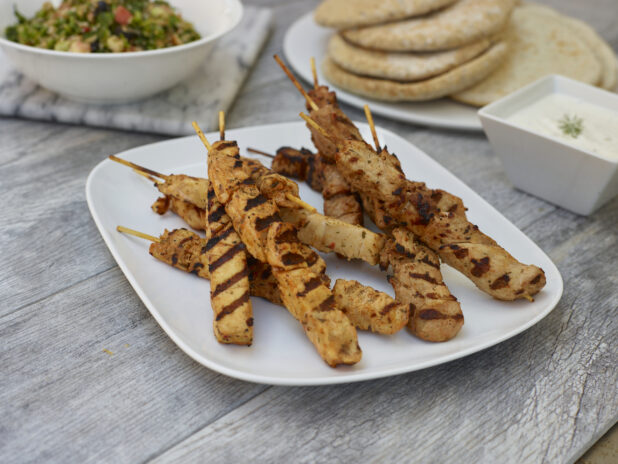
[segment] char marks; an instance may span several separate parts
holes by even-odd
[[[216,315],[216,320],[219,321],[227,315],[232,313],[241,306],[249,301],[250,294],[247,290],[244,294],[233,302],[223,308],[220,313]]]
[[[211,297],[214,298],[222,292],[233,286],[233,285],[249,275],[249,270],[246,265],[242,270],[233,275],[230,279],[218,285],[211,293]]]
[[[231,259],[238,253],[243,251],[247,248],[243,242],[238,242],[212,263],[209,266],[209,270],[211,274],[218,268],[227,262]]]

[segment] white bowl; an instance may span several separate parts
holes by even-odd
[[[618,113],[618,95],[562,76],[549,75],[503,98],[480,109],[478,113],[485,132],[496,154],[500,157],[507,175],[515,187],[569,210],[587,216],[618,194],[618,160],[578,148],[559,139],[523,128],[507,120],[514,113],[551,93],[558,93],[571,96]]]
[[[139,100],[170,88],[197,70],[209,53],[217,39],[234,28],[240,21],[243,9],[239,0],[171,0],[171,4],[182,14],[183,18],[192,23],[202,39],[186,44],[162,49],[138,52],[86,54],[54,51],[18,44],[4,38],[5,27],[16,22],[12,5],[17,5],[21,13],[30,18],[42,5],[44,0],[0,0],[0,46],[18,70],[42,86],[69,98],[90,103],[120,103]],[[57,7],[61,0],[51,2]]]

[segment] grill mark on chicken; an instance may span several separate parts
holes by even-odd
[[[468,256],[469,252],[467,248],[462,248],[456,244],[452,244],[447,246],[454,251],[454,255],[460,260],[465,258]]]
[[[430,259],[429,256],[424,256],[420,261],[433,267],[437,269],[440,269],[440,263],[438,262],[436,262]]]
[[[223,150],[227,148],[237,147],[237,142],[235,141],[222,141],[218,143],[217,149],[219,150]]]
[[[281,219],[278,213],[274,213],[266,217],[258,219],[255,224],[258,231],[262,231],[267,228],[272,224],[277,221],[281,221]]]
[[[250,293],[247,291],[240,297],[233,302],[223,308],[221,312],[216,316],[217,322],[227,315],[232,313],[238,308],[244,304],[249,301]]]
[[[463,319],[463,314],[448,315],[434,309],[425,309],[419,312],[419,318],[425,320],[449,319],[459,320]]]
[[[398,306],[399,306],[399,303],[395,301],[392,302],[388,304],[384,307],[382,309],[380,312],[380,314],[385,315],[393,309]]]
[[[199,271],[204,268],[204,264],[200,262],[195,262],[191,271],[190,272],[196,275],[199,275]]]
[[[222,292],[226,290],[245,277],[246,277],[250,274],[247,266],[240,271],[235,274],[229,279],[223,283],[217,286],[211,293],[211,298],[214,298]]]
[[[249,211],[254,208],[268,201],[267,198],[260,194],[256,197],[249,199],[246,204],[244,208],[244,211]]]
[[[289,266],[299,264],[305,261],[305,259],[302,255],[295,253],[285,253],[281,258],[282,263],[287,266]]]
[[[322,284],[322,278],[318,276],[310,279],[305,285],[305,286],[304,290],[298,293],[297,294],[298,297],[303,297],[307,295],[308,293]]]
[[[503,288],[509,285],[510,278],[508,274],[505,274],[495,280],[490,286],[490,288],[494,290]]]
[[[247,248],[243,242],[239,242],[232,247],[228,250],[215,261],[209,265],[209,270],[211,274],[218,268],[234,257],[238,253],[245,250]]]
[[[336,309],[334,296],[332,295],[331,295],[326,299],[318,306],[318,310],[321,311],[330,311]]]
[[[416,255],[408,251],[401,245],[397,243],[395,246],[396,251],[401,254],[411,259],[413,259],[417,256]]]
[[[225,229],[222,230],[219,234],[212,237],[211,238],[207,243],[205,247],[203,252],[207,252],[208,251],[218,244],[221,240],[223,240],[231,234],[234,230],[232,226],[232,224]]]
[[[219,205],[216,210],[209,214],[208,217],[208,221],[211,222],[218,222],[225,213],[225,208],[221,205]]]
[[[431,277],[428,272],[424,274],[418,273],[409,273],[409,276],[413,278],[421,279],[431,283],[435,285],[439,285],[442,283],[439,283],[436,279]]]
[[[286,243],[294,243],[298,242],[297,231],[293,229],[289,229],[277,236],[275,240],[275,243],[279,244]]]
[[[470,261],[474,266],[471,271],[472,275],[476,277],[480,277],[484,274],[489,271],[490,267],[490,261],[489,257],[485,257],[478,260],[472,258]]]

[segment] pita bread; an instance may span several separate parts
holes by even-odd
[[[454,93],[451,97],[458,101],[476,106],[484,106],[548,74],[559,74],[594,85],[598,84],[601,74],[601,66],[587,45],[574,34],[559,18],[548,15],[541,15],[531,9],[519,7],[514,10],[505,35],[511,44],[512,51],[502,65],[486,79],[460,92]]]
[[[531,3],[525,3],[524,8],[533,8],[540,14],[547,14],[559,17],[562,22],[572,29],[574,33],[588,45],[602,67],[601,78],[599,86],[608,90],[615,90],[618,82],[618,62],[615,54],[610,46],[598,35],[594,29],[584,22],[561,14],[551,8],[542,5]]]
[[[361,26],[380,24],[389,21],[394,21],[415,16],[422,15],[454,3],[457,0],[324,0],[316,9],[314,13],[314,20],[322,26],[343,29]]]
[[[390,51],[432,51],[449,49],[459,47],[494,35],[503,29],[515,4],[515,0],[461,0],[452,6],[426,16],[383,25],[360,28],[342,32],[343,37],[350,42],[362,47]]]
[[[373,77],[389,79],[400,81],[413,81],[425,79],[441,74],[466,62],[487,50],[492,43],[490,39],[484,39],[457,49],[440,52],[428,53],[403,53],[376,51],[357,47],[345,41],[341,36],[336,34],[331,37],[328,46],[328,53],[332,60],[343,69],[352,73]]]
[[[323,71],[326,78],[333,84],[345,90],[379,100],[396,101],[422,101],[440,98],[465,88],[483,79],[493,71],[503,61],[509,47],[505,41],[500,41],[494,45],[483,54],[464,64],[436,77],[421,81],[407,83],[366,77],[350,73],[341,68],[331,58],[326,58],[323,64]]]

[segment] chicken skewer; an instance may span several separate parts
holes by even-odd
[[[359,297],[359,292],[367,292],[367,288],[354,281],[346,281],[338,279],[333,289],[334,300],[358,330],[369,330],[381,334],[393,334],[405,326],[408,316],[407,307],[397,304],[389,295],[373,290],[369,297]],[[153,257],[173,267],[209,280],[208,263],[204,251],[207,240],[186,229],[166,230],[159,238],[118,225],[117,230],[152,242],[149,251]],[[272,267],[249,256],[248,260],[250,289],[251,296],[261,297],[277,305],[283,305],[278,288],[278,284],[272,273]],[[367,307],[369,301],[371,306]]]
[[[296,179],[304,181],[314,190],[322,193],[323,187],[323,179],[322,166],[319,157],[314,154],[309,150],[305,148],[298,150],[291,147],[284,146],[279,148],[274,156],[263,151],[252,148],[247,148],[247,151],[269,157],[273,159],[271,168],[274,172]]]
[[[325,137],[330,137],[331,142],[337,146],[336,160],[337,164],[355,189],[376,197],[384,203],[385,208],[398,222],[416,235],[427,245],[439,255],[442,260],[467,276],[483,291],[498,299],[511,300],[522,298],[530,299],[544,287],[545,275],[538,266],[521,264],[494,241],[483,233],[463,216],[439,211],[427,196],[409,187],[403,175],[395,166],[376,154],[374,150],[363,141],[339,139],[328,132],[312,119],[303,114],[303,118]]]
[[[193,127],[208,150],[208,171],[217,199],[224,207],[247,250],[253,257],[271,265],[273,273],[278,282],[283,303],[289,311],[302,325],[306,334],[324,361],[331,366],[342,364],[354,364],[361,360],[362,353],[358,345],[356,330],[347,317],[336,306],[333,295],[320,273],[315,273],[313,265],[322,259],[308,247],[297,240],[294,226],[281,220],[275,202],[263,196],[245,170],[245,163],[241,159],[236,141],[221,141],[210,144],[195,122]]]
[[[244,244],[232,226],[232,222],[215,196],[213,188],[210,184],[207,191],[207,212],[205,224],[206,237],[207,241],[205,248],[211,283],[210,299],[212,308],[215,315],[213,326],[217,339],[227,343],[244,344],[251,345],[253,338],[253,324],[252,307],[250,299],[249,271],[247,263],[247,256]],[[220,112],[219,117],[221,141],[225,134],[224,116]]]
[[[324,200],[323,206],[325,215],[334,217],[353,224],[363,225],[363,214],[362,205],[358,195],[353,192],[345,179],[337,169],[334,163],[334,159],[330,152],[325,154],[320,150],[314,139],[314,144],[318,147],[317,162],[321,165],[323,182],[322,183],[322,193]],[[311,114],[319,113],[320,109],[319,106],[306,92],[302,86],[283,62],[278,55],[274,55],[274,58],[294,85],[306,99],[308,110],[311,110]],[[314,75],[314,81],[315,89],[317,89],[317,75]]]
[[[397,300],[409,304],[409,316],[408,327],[411,332],[422,339],[434,342],[442,342],[455,337],[463,325],[464,319],[461,307],[444,282],[440,269],[440,261],[437,255],[427,247],[416,240],[412,233],[401,227],[397,228],[393,220],[386,225],[387,213],[379,200],[372,201],[371,197],[363,196],[363,202],[371,202],[371,207],[368,212],[376,224],[380,223],[382,229],[390,231],[390,236],[381,254],[380,267],[384,270],[392,269],[393,274],[388,277],[389,282],[393,287]],[[365,105],[364,109],[374,142],[377,153],[388,154],[386,150],[381,148],[369,106]],[[388,160],[401,171],[399,163],[395,156]]]
[[[463,323],[463,315],[459,304],[443,282],[439,266],[432,267],[415,259],[417,255],[409,253],[398,257],[396,262],[397,266],[393,266],[399,279],[390,279],[398,299],[409,304],[411,317],[408,326],[412,333],[428,341],[442,341],[455,337]],[[361,133],[337,105],[336,95],[324,86],[319,86],[317,82],[317,73],[314,73],[314,87],[307,95],[302,92],[307,102],[307,108],[313,118],[324,122],[331,131],[339,138],[362,141]],[[357,189],[366,211],[378,226],[387,233],[398,225],[392,215],[387,213],[378,199]],[[334,162],[337,150],[336,144],[308,124],[312,134],[312,139],[319,151]],[[367,106],[366,113],[377,150],[381,157],[393,165],[403,175],[398,159],[380,147],[372,116]],[[442,316],[441,320],[434,316],[432,322],[421,324],[416,322],[420,316],[430,314],[423,309],[433,308],[433,314]],[[381,267],[388,267],[384,260],[387,255],[395,262],[394,238],[387,248],[394,251],[390,253],[383,252]],[[302,88],[276,56],[275,58],[298,89]],[[423,270],[423,272],[412,272],[404,273],[401,269]],[[423,279],[427,273],[432,275],[430,282]],[[414,293],[402,291],[405,289],[415,289]],[[448,320],[456,323],[443,324]],[[343,179],[338,170],[336,170],[338,176]],[[461,212],[466,211],[461,204]],[[414,294],[414,299],[407,298]]]
[[[361,259],[373,265],[378,264],[380,251],[384,244],[384,237],[360,226],[354,225],[320,214],[311,206],[299,199],[297,185],[288,179],[273,172],[252,160],[242,159],[252,180],[257,180],[257,185],[263,194],[275,200],[281,209],[286,221],[291,222],[299,228],[299,239],[304,243],[310,245],[323,252],[335,252],[349,259]],[[164,175],[121,159],[122,164],[128,165],[134,169],[160,176],[167,180],[156,184],[157,188],[173,200],[158,199],[153,206],[155,212],[165,212],[169,207],[194,228],[203,229],[205,210],[199,207],[204,203],[201,197],[203,191],[207,196],[210,182],[206,179],[180,175]],[[114,157],[115,162],[120,159]]]
[[[149,253],[157,259],[169,265],[188,273],[192,273],[206,280],[210,280],[210,274],[208,270],[208,261],[204,249],[208,241],[193,232],[182,228],[164,232],[159,238],[121,226],[117,226],[118,231],[139,237],[153,242],[149,249]],[[276,283],[269,266],[254,259],[249,259],[249,276],[251,296],[261,297],[275,304],[281,305],[281,300]]]

